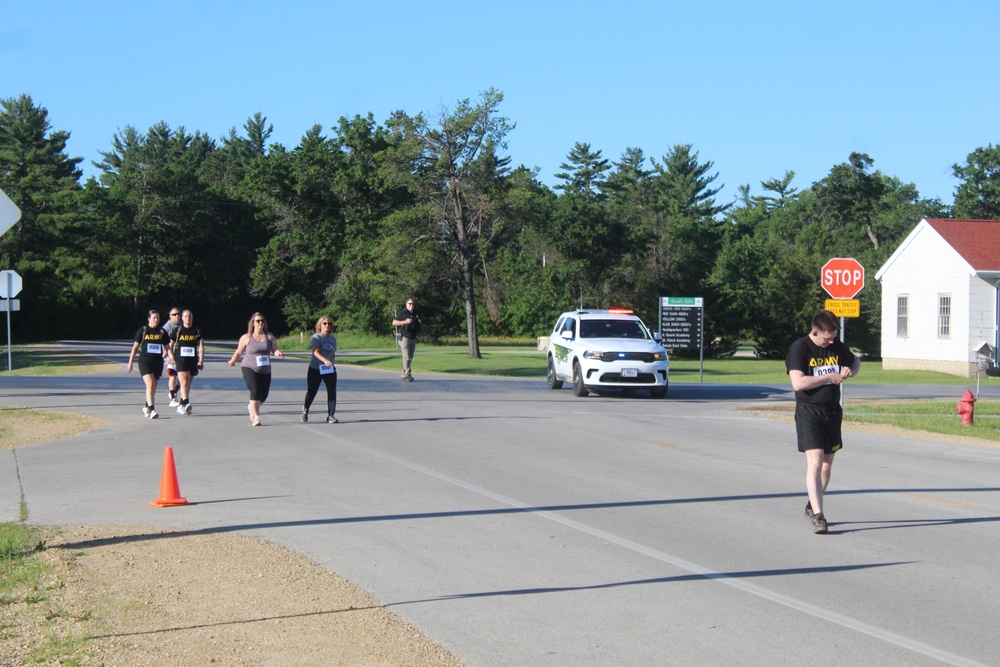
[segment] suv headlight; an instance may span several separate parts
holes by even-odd
[[[581,355],[586,359],[596,360],[598,361],[602,360],[603,356],[603,352],[587,350]]]

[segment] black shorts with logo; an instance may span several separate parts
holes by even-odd
[[[842,436],[842,410],[839,404],[831,406],[816,405],[805,403],[796,403],[795,418],[798,446],[798,450],[802,452],[813,449],[822,449],[827,455],[838,451],[843,447]]]

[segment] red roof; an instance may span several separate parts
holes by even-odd
[[[927,219],[927,223],[947,242],[978,272],[991,272],[1000,271],[1000,220],[938,219]]]

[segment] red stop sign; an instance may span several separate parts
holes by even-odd
[[[834,299],[852,299],[864,286],[864,268],[855,258],[832,258],[821,268],[821,284],[825,291]]]

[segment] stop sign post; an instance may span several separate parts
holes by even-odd
[[[14,305],[11,300],[20,292],[22,284],[20,275],[11,270],[0,272],[0,297],[6,299],[8,354],[8,375],[12,375],[11,330],[11,324],[10,313]],[[4,234],[20,220],[22,214],[20,210],[1,189],[0,192],[0,235]]]
[[[12,375],[11,327],[11,317],[10,312],[17,309],[12,299],[21,291],[23,283],[21,277],[16,271],[10,270],[0,271],[0,298],[4,299],[4,303],[7,314],[7,339],[8,375]]]
[[[854,258],[832,258],[821,268],[821,286],[834,300],[846,300],[853,299],[864,287],[865,279],[863,266]],[[840,340],[843,344],[845,334],[844,317],[841,313],[840,320]],[[841,396],[840,403],[843,407],[844,397],[844,384],[840,384]]]

